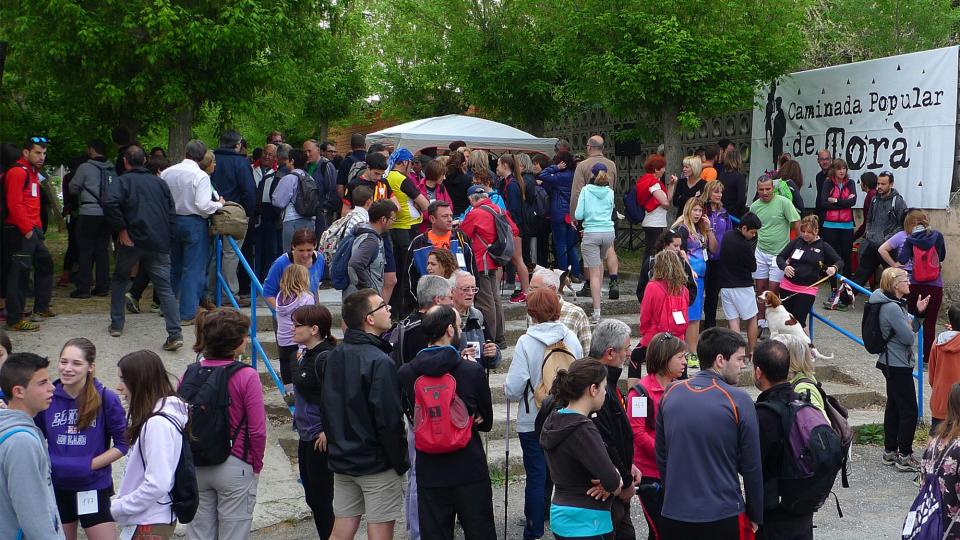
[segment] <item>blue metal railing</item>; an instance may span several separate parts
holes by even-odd
[[[911,374],[918,382],[917,394],[918,408],[918,419],[922,420],[924,415],[924,381],[923,366],[924,362],[923,347],[923,328],[921,324],[918,330],[917,336],[917,370]],[[814,321],[818,320],[839,333],[855,342],[861,346],[865,345],[862,339],[824,317],[811,308],[809,319],[808,328],[810,340],[813,341],[814,337]],[[867,296],[869,298],[872,292],[846,277],[836,273],[836,276],[840,281],[849,285],[854,291]]]
[[[251,280],[250,295],[251,299],[250,310],[251,323],[250,332],[251,354],[251,364],[256,370],[258,366],[258,356],[262,356],[266,368],[282,397],[285,395],[285,388],[257,336],[257,313],[258,297],[264,297],[263,289],[256,275],[242,254],[239,246],[232,236],[215,236],[215,247],[217,286],[215,292],[215,302],[217,306],[221,306],[224,292],[233,307],[239,311],[241,309],[228,284],[222,273],[222,259],[223,251],[222,238],[226,238],[238,258],[240,264]],[[265,303],[275,317],[276,311],[269,303]],[[293,412],[294,408],[290,404],[289,409]]]

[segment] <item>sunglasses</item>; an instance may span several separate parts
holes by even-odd
[[[34,143],[47,144],[51,141],[48,138],[44,137],[33,137],[29,140]]]

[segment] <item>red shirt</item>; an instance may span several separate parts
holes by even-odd
[[[667,286],[663,281],[650,281],[645,288],[642,298],[640,316],[640,323],[641,345],[646,347],[657,333],[668,331],[682,340],[685,335],[685,331],[688,325],[688,312],[689,302],[687,289],[683,286],[677,295],[668,295]],[[677,322],[682,319],[682,323]]]
[[[17,227],[21,234],[25,235],[35,228],[42,227],[40,216],[40,185],[38,171],[26,159],[21,158],[4,174],[4,187],[6,195],[6,204],[8,212],[4,222]]]
[[[648,374],[639,380],[648,393],[646,417],[632,417],[632,399],[640,395],[631,387],[628,392],[627,404],[626,409],[634,436],[634,451],[633,464],[637,466],[642,473],[643,477],[660,478],[659,470],[656,462],[655,449],[655,426],[648,421],[658,412],[660,401],[664,393],[664,389],[657,380],[655,374]]]
[[[495,270],[499,267],[487,253],[487,246],[493,243],[496,238],[496,230],[494,218],[490,211],[482,209],[478,206],[473,208],[467,215],[462,224],[461,229],[470,241],[475,260],[479,271]],[[480,205],[488,207],[497,213],[506,216],[514,236],[519,236],[519,230],[509,215],[496,205],[489,198],[483,200]]]

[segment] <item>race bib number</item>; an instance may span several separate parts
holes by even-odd
[[[631,399],[631,417],[636,418],[647,418],[647,397],[643,396],[636,396]]]
[[[31,184],[31,197],[38,197],[38,191],[39,185],[34,183],[35,184]]]
[[[462,269],[466,269],[466,264],[464,255],[462,252],[458,252],[457,254],[456,252],[456,258],[458,266]]]
[[[799,249],[795,249],[795,250],[791,256],[791,259],[798,260],[802,259],[803,251]]]
[[[679,325],[686,323],[684,315],[682,311],[673,311],[672,314],[675,323]]]
[[[86,515],[99,513],[97,490],[81,491],[77,493],[77,515]]]

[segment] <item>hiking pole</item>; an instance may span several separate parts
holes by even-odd
[[[505,441],[504,479],[504,529],[503,538],[507,539],[508,509],[509,487],[509,464],[510,446],[509,442],[510,438],[510,408],[511,402],[508,398],[506,401],[506,418]]]

